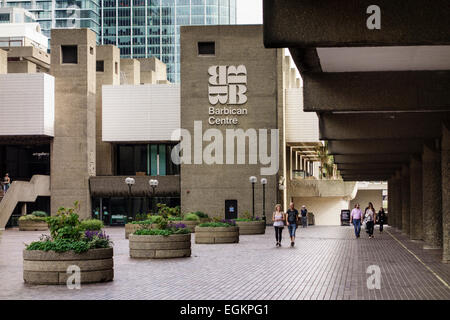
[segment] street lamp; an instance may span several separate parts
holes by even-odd
[[[255,183],[257,182],[257,178],[255,176],[251,176],[249,179],[249,180],[252,185],[252,215],[254,219],[255,213]]]
[[[135,183],[135,179],[130,177],[127,177],[125,180],[126,185],[127,183],[128,189],[128,215],[131,219],[132,217],[131,198],[131,189],[132,187]]]
[[[159,181],[155,179],[150,179],[149,182],[149,184],[152,189],[152,195],[154,198],[155,194],[155,190],[158,186],[159,185]],[[152,212],[153,210],[153,197],[152,199]]]
[[[267,183],[267,179],[262,177],[261,182],[263,189],[263,207],[262,205],[263,211],[263,219],[264,223],[266,223],[266,219],[265,206],[265,187]]]

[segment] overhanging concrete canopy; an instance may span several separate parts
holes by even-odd
[[[394,138],[407,139],[428,139],[439,138],[442,133],[441,125],[450,118],[450,112],[433,112],[431,113],[370,113],[328,114],[321,114],[319,118],[320,140],[357,140],[380,139],[390,139]]]
[[[374,140],[333,140],[328,142],[329,153],[333,155],[346,154],[377,154],[381,153],[392,154],[403,153],[412,154],[421,153],[423,149],[423,145],[424,141],[421,139],[378,139]]]
[[[377,169],[381,171],[384,170],[389,171],[393,171],[401,169],[402,165],[402,163],[363,163],[365,164],[358,163],[352,164],[354,163],[341,163],[343,164],[339,164],[338,168],[341,172],[345,170],[373,170]]]
[[[328,73],[302,73],[304,84],[304,111],[326,112],[347,111],[412,111],[446,110],[450,109],[450,71],[409,71],[407,72],[350,72]]]
[[[366,155],[334,155],[334,160],[338,165],[338,169],[340,164],[354,164],[377,163],[408,163],[410,159],[410,155],[406,154],[370,154]]]

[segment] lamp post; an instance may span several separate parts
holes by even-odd
[[[152,189],[152,205],[151,203],[152,207],[152,212],[153,210],[153,199],[155,195],[155,190],[158,186],[159,185],[159,181],[155,179],[150,179],[149,182],[149,184]]]
[[[261,182],[263,189],[263,206],[262,204],[263,212],[263,219],[264,223],[266,223],[266,219],[265,206],[265,187],[267,183],[267,179],[262,177]]]
[[[255,183],[257,182],[257,178],[255,176],[251,176],[249,179],[249,180],[252,185],[252,215],[254,219],[255,213]]]
[[[135,183],[135,179],[130,177],[127,177],[125,180],[126,185],[127,183],[128,189],[128,216],[131,217],[132,217],[131,198],[131,189],[132,187]]]

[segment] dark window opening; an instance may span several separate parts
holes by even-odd
[[[215,42],[198,42],[198,54],[201,55],[215,55]]]
[[[115,74],[118,74],[118,62],[115,62]]]
[[[67,63],[76,64],[78,63],[77,50],[77,46],[75,45],[63,45],[61,47],[62,63],[65,64]]]
[[[96,71],[99,72],[104,72],[104,61],[102,60],[97,60],[96,63]]]

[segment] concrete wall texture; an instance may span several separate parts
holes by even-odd
[[[382,190],[358,190],[358,191],[355,198],[349,202],[349,209],[352,209],[356,203],[359,203],[362,210],[363,210],[367,207],[369,202],[373,202],[372,203],[377,213],[379,211],[382,206]]]
[[[293,197],[295,207],[299,210],[304,204],[310,213],[311,211],[314,215],[315,225],[340,225],[340,213],[342,209],[347,209],[349,205],[349,201],[339,197]]]
[[[282,58],[281,50],[268,50],[264,48],[262,38],[262,26],[214,26],[210,27],[181,27],[181,127],[194,134],[194,121],[201,121],[204,130],[212,128],[218,129],[225,136],[226,129],[273,129],[282,128],[278,115],[277,95],[279,91],[278,85],[281,70],[279,62]],[[213,216],[224,216],[225,208],[225,200],[238,200],[238,213],[252,210],[252,192],[249,176],[258,176],[255,195],[256,201],[256,215],[261,216],[262,204],[262,190],[259,181],[261,164],[221,164],[181,164],[181,197],[182,211],[201,210]],[[210,103],[208,99],[208,68],[215,65],[232,66],[245,65],[247,70],[247,93],[248,101],[243,107],[248,109],[248,115],[238,116],[239,125],[208,125]],[[269,218],[277,201],[277,175],[269,175],[266,190],[266,213]],[[198,45],[200,41],[215,41],[215,55],[198,56]],[[216,108],[224,107],[217,103]],[[203,148],[209,143],[203,142]]]

